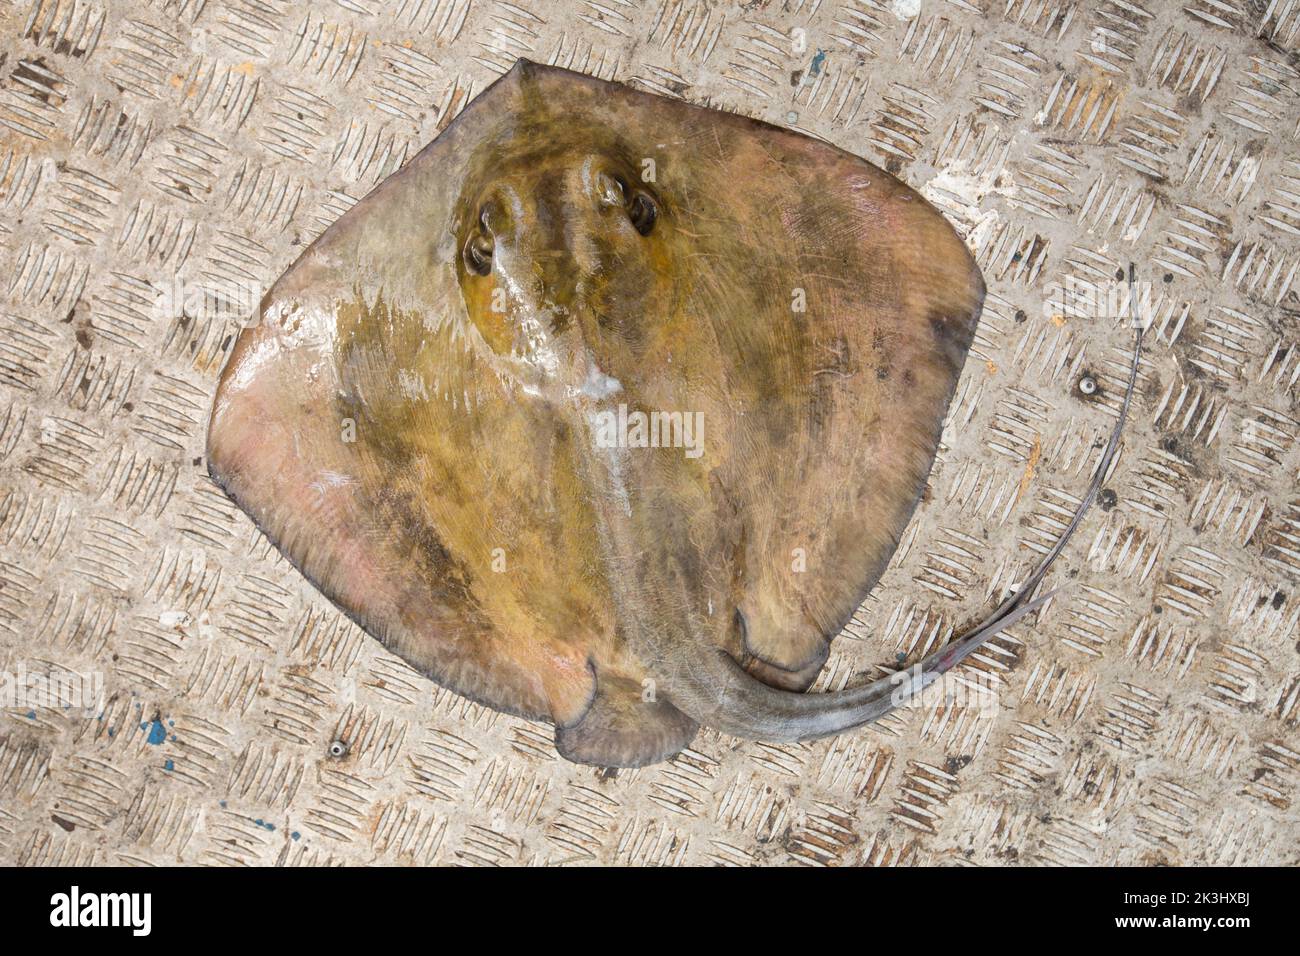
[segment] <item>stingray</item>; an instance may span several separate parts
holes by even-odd
[[[241,332],[219,380],[208,436],[209,473],[323,595],[426,677],[499,711],[554,722],[558,753],[575,762],[618,767],[655,763],[687,747],[701,726],[747,739],[792,743],[836,734],[878,719],[1051,596],[1031,597],[1093,497],[1115,451],[1129,396],[1079,512],[1046,560],[981,624],[907,671],[834,692],[807,693],[839,632],[883,573],[923,492],[985,296],[981,274],[961,238],[933,206],[886,171],[826,143],[760,122],[521,59],[419,153],[328,228],[267,292],[256,320]]]

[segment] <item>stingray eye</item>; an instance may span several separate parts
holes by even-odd
[[[486,276],[491,272],[494,244],[489,223],[489,210],[486,205],[480,212],[477,227],[467,240],[463,249],[463,258],[466,268],[475,275]]]
[[[653,229],[658,217],[658,211],[656,203],[648,194],[638,191],[627,204],[627,210],[630,221],[641,236],[648,236]]]
[[[476,233],[468,239],[463,250],[463,256],[466,267],[470,272],[480,276],[487,276],[491,271],[493,248],[491,238]]]

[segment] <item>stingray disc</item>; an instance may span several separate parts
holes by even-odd
[[[701,723],[754,738],[800,739],[838,731],[878,715],[859,698],[801,694],[824,664],[828,643],[881,575],[922,492],[980,310],[985,286],[965,245],[930,203],[882,169],[822,142],[749,119],[523,61],[473,101],[431,144],[330,227],[265,295],[258,322],[241,333],[219,383],[208,439],[211,474],[305,575],[374,636],[431,679],[499,710],[555,721],[560,752],[577,761],[629,766],[661,759],[687,745]]]

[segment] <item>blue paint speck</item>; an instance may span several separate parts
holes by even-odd
[[[174,760],[169,759],[164,762],[164,769],[169,772],[174,770]]]
[[[297,841],[300,839],[301,835],[298,831],[293,831],[290,835],[292,840]]]
[[[110,738],[115,737],[115,732],[116,734],[115,728],[109,728],[108,733],[110,737]]]
[[[810,76],[815,76],[819,75],[824,61],[826,57],[825,51],[818,49],[811,63],[808,71]]]
[[[26,716],[30,720],[36,720],[36,713],[34,710],[28,712]]]
[[[223,800],[222,800],[220,801],[219,802],[219,806],[223,809],[227,807],[227,801]]]
[[[166,739],[166,732],[161,720],[155,720],[151,722],[142,722],[140,726],[142,730],[148,730],[147,743],[154,746],[161,745]]]
[[[268,832],[272,832],[276,829],[274,824],[268,823],[261,819],[254,820],[255,825],[268,831]]]

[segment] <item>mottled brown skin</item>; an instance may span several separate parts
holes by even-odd
[[[270,290],[257,325],[242,333],[219,384],[208,441],[211,473],[317,587],[393,650],[432,679],[500,710],[553,720],[563,755],[597,765],[639,765],[665,758],[688,744],[701,721],[739,733],[723,699],[704,705],[700,662],[721,649],[765,685],[802,692],[820,671],[831,639],[882,574],[922,490],[982,303],[983,284],[968,251],[942,217],[914,191],[864,160],[786,130],[521,60],[413,160],[334,224]],[[679,448],[597,448],[592,415],[622,403],[634,410],[703,413],[703,454],[691,459]],[[654,160],[654,182],[643,180],[644,160]],[[790,740],[816,735],[791,724]]]

